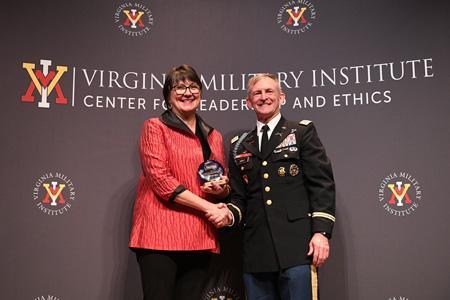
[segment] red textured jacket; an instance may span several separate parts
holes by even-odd
[[[194,209],[176,203],[172,200],[183,187],[209,201],[216,202],[214,196],[203,193],[200,189],[201,184],[197,172],[199,166],[204,160],[200,141],[176,115],[168,110],[158,118],[153,118],[145,121],[142,131],[140,142],[140,151],[142,170],[134,207],[129,247],[162,250],[208,250],[215,253],[219,253],[219,246],[214,226],[206,219],[203,213]],[[224,152],[221,134],[203,122],[201,118],[197,116],[197,121],[211,148],[211,159],[218,161],[224,166]]]

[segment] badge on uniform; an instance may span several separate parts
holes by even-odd
[[[290,133],[292,134],[287,135],[285,139],[276,147],[277,149],[284,148],[296,145],[296,137],[294,133]]]
[[[281,148],[275,148],[273,152],[274,153],[279,153],[283,151],[285,149]]]
[[[239,165],[249,162],[250,158],[252,155],[252,153],[241,153],[243,154],[236,155],[234,159],[235,159],[236,164]]]
[[[279,167],[278,170],[278,175],[281,176],[285,176],[286,172],[285,167]]]
[[[291,176],[297,176],[299,173],[299,167],[295,164],[291,164],[289,168],[289,172]]]
[[[253,154],[248,152],[244,152],[244,153],[239,154],[235,156],[235,160],[236,158],[249,157],[253,155]]]
[[[246,184],[248,184],[249,180],[247,175],[246,174],[242,176],[242,177]]]

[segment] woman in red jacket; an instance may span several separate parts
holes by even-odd
[[[131,235],[129,245],[136,253],[140,269],[144,295],[144,299],[181,299],[187,296],[191,299],[200,299],[208,265],[212,253],[219,253],[219,246],[215,226],[206,219],[205,214],[228,214],[228,209],[221,203],[215,203],[228,196],[229,191],[228,178],[224,176],[225,184],[214,183],[210,186],[206,186],[199,180],[197,171],[201,163],[209,159],[214,160],[224,165],[224,153],[221,134],[207,124],[195,113],[200,103],[202,84],[199,77],[193,68],[187,65],[183,65],[170,71],[164,83],[163,92],[168,109],[159,117],[146,120],[143,127],[140,142],[140,153],[142,169],[133,213]]]

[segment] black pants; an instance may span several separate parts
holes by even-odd
[[[152,300],[156,299],[161,300],[184,299],[200,299],[206,282],[210,259],[212,253],[204,251],[162,251],[154,250],[136,249],[136,253],[137,259],[140,269],[142,284],[144,295],[144,300]]]

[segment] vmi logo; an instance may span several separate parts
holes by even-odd
[[[142,36],[149,32],[154,21],[152,13],[150,9],[141,3],[137,2],[132,3],[130,2],[125,2],[120,5],[116,10],[114,16],[114,21],[119,29],[121,31],[127,35],[135,37],[138,36]]]
[[[30,77],[31,81],[25,94],[21,97],[21,101],[26,102],[34,102],[35,98],[35,90],[37,90],[41,97],[38,103],[38,108],[49,108],[50,104],[48,98],[55,89],[56,91],[56,104],[67,104],[67,98],[64,96],[63,91],[59,82],[64,73],[68,70],[67,66],[56,66],[56,72],[53,70],[49,70],[52,64],[51,60],[41,59],[40,62],[43,70],[35,70],[36,68],[35,63],[23,63],[22,67],[26,70]]]
[[[61,215],[68,212],[75,200],[75,189],[73,183],[69,177],[60,172],[50,172],[44,174],[38,178],[33,188],[33,197],[39,210],[45,214],[54,216]]]
[[[306,31],[310,29],[312,25],[316,18],[316,10],[314,6],[310,1],[306,0],[294,0],[286,3],[279,9],[277,16],[277,23],[283,31],[290,34],[297,35]]]
[[[55,201],[59,199],[58,204],[63,204],[66,202],[65,201],[62,194],[61,193],[64,188],[65,188],[65,184],[59,184],[55,181],[51,181],[51,185],[48,183],[43,183],[43,186],[47,192],[44,198],[41,203],[48,204],[50,203],[51,206],[57,206],[57,202]],[[51,198],[51,203],[49,198]]]
[[[137,10],[136,9],[133,9],[129,10],[123,10],[124,14],[128,17],[127,18],[123,24],[124,26],[129,27],[131,23],[131,28],[137,28],[136,24],[137,22],[139,27],[144,27],[144,25],[141,19],[142,15],[144,15],[144,12],[140,11],[137,13],[136,14]],[[130,13],[131,10],[131,15]]]
[[[378,199],[385,211],[392,215],[399,216],[406,216],[411,214],[419,208],[419,203],[422,199],[422,191],[421,186],[416,178],[412,175],[403,171],[398,172],[393,172],[383,178],[379,186],[378,193]]]
[[[286,25],[292,25],[296,27],[300,25],[298,22],[301,18],[301,23],[304,24],[308,23],[307,22],[306,18],[304,17],[304,13],[307,8],[305,7],[300,8],[299,6],[295,6],[294,9],[294,13],[291,8],[285,10],[289,14],[289,18],[287,22],[286,21]]]
[[[202,299],[205,300],[239,300],[240,298],[237,292],[235,291],[231,288],[226,286],[221,286],[223,287],[215,287],[207,291]]]
[[[392,191],[392,195],[389,201],[389,204],[399,206],[397,207],[404,206],[403,201],[405,199],[406,199],[405,203],[407,204],[411,204],[412,203],[410,198],[408,194],[407,193],[408,190],[411,186],[411,184],[404,184],[403,186],[403,182],[399,181],[397,181],[395,185],[393,184],[388,184],[388,188]]]
[[[46,296],[40,296],[35,298],[34,300],[59,300],[61,299],[55,296],[49,295]]]

